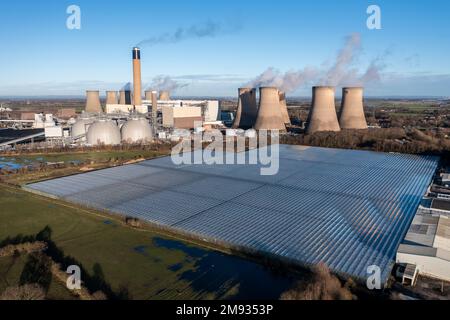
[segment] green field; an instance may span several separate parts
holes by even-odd
[[[128,160],[139,158],[143,158],[148,159],[160,156],[165,153],[152,150],[127,150],[107,151],[101,150],[103,151],[77,152],[62,153],[36,154],[30,154],[32,155],[25,154],[18,156],[10,156],[0,157],[1,160],[5,162],[13,162],[19,164],[26,164],[42,162],[77,162],[100,161],[100,162],[107,161],[111,159]]]
[[[27,255],[22,255],[18,257],[12,257],[0,258],[0,293],[8,287],[15,286],[19,283],[20,276],[25,265],[27,259]],[[49,290],[46,297],[50,300],[74,300],[75,298],[65,286],[59,282],[53,279],[50,285]]]
[[[53,229],[52,238],[59,248],[82,263],[90,273],[95,263],[100,263],[107,281],[115,291],[122,286],[127,287],[133,299],[181,299],[276,298],[292,284],[292,279],[273,275],[263,267],[255,263],[176,240],[148,231],[133,229],[125,225],[119,220],[60,202],[41,197],[13,188],[0,185],[0,239],[21,234],[28,235],[35,234],[48,225]],[[61,299],[68,298],[63,295]]]

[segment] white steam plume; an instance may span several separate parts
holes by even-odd
[[[188,86],[188,84],[179,82],[174,80],[169,76],[160,75],[153,78],[152,82],[149,86],[149,90],[154,90],[161,91],[161,90],[174,92],[178,89]]]
[[[373,60],[365,71],[361,72],[354,64],[359,57],[362,48],[360,34],[355,33],[346,37],[344,45],[339,51],[333,64],[329,68],[307,67],[303,69],[295,71],[295,70],[283,73],[270,66],[266,71],[265,71],[254,79],[246,84],[246,86],[256,87],[267,86],[277,87],[286,92],[292,92],[303,86],[313,83],[322,85],[343,86],[364,86],[372,82],[381,80],[382,76],[382,71],[385,67],[384,59],[387,53]]]

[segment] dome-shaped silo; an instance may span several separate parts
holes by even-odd
[[[76,120],[76,122],[72,125],[71,130],[71,134],[73,138],[81,137],[86,135],[90,125],[93,123],[93,119],[88,117],[83,117],[83,116]]]
[[[239,88],[238,91],[239,97],[238,102],[238,106],[235,119],[232,128],[237,129],[237,128],[246,129],[252,128],[255,124],[258,110],[257,106],[256,95],[256,88]]]
[[[137,118],[137,117],[129,120],[122,126],[121,130],[122,140],[128,143],[132,143],[145,142],[152,140],[153,137],[152,132],[152,128],[147,120],[143,118]]]
[[[307,133],[311,134],[315,132],[328,131],[340,131],[340,128],[337,116],[335,105],[335,88],[330,86],[318,86],[313,88],[313,93],[312,104],[310,112],[308,118],[308,124]]]
[[[93,146],[102,144],[107,145],[117,145],[121,143],[121,136],[120,131],[117,125],[113,121],[109,120],[105,120],[101,119],[93,123],[89,128],[87,134],[87,140],[88,144],[93,145]]]
[[[102,109],[100,100],[99,91],[88,90],[87,92],[86,90],[86,109],[85,107],[86,112],[93,113],[101,113]]]
[[[170,96],[170,92],[168,91],[161,91],[159,95],[159,100],[164,101],[169,101],[171,99]]]
[[[339,121],[341,129],[359,129],[363,130],[368,128],[367,123],[365,116],[363,102],[363,87],[347,87],[343,88],[342,99],[342,104],[340,113],[340,117]]]
[[[117,104],[117,92],[115,91],[106,91],[106,104],[111,105]]]
[[[256,122],[254,128],[257,130],[275,130],[286,131],[286,126],[285,126],[281,112],[279,95],[278,94],[278,89],[274,87],[260,87],[260,103],[257,116]]]
[[[285,125],[291,125],[291,121],[289,115],[287,107],[287,104],[285,92],[281,91],[279,91],[280,103],[281,113],[283,117],[283,122],[284,120]]]

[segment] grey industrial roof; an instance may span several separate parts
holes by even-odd
[[[155,224],[192,235],[213,242],[218,242],[274,255],[301,264],[324,262],[336,272],[365,279],[368,266],[377,265],[381,267],[383,279],[387,281],[398,246],[408,230],[422,197],[430,183],[437,166],[437,158],[430,157],[281,145],[280,150],[280,170],[276,176],[260,176],[260,165],[174,165],[169,157],[47,181],[30,185],[30,189],[88,206],[143,219]]]
[[[450,202],[449,200],[439,199],[433,199],[431,207],[433,209],[441,210],[445,211],[449,211],[450,213]]]

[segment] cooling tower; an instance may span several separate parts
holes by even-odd
[[[135,47],[132,52],[133,64],[133,72],[134,94],[134,106],[138,106],[142,105],[141,74],[141,53],[139,48]]]
[[[86,112],[93,113],[101,113],[102,109],[100,101],[99,91],[86,91]]]
[[[363,101],[363,87],[348,87],[343,89],[342,98],[342,106],[341,108],[339,121],[341,129],[368,129],[367,123],[364,112]]]
[[[246,130],[252,128],[255,124],[258,110],[257,106],[256,97],[256,89],[252,88],[239,88],[238,91],[239,96],[238,103],[238,108],[236,113],[236,117],[233,124],[232,128],[236,129],[239,128]]]
[[[260,102],[256,122],[254,128],[257,130],[275,130],[286,131],[286,129],[281,112],[280,103],[278,92],[278,89],[273,87],[260,87]]]
[[[308,117],[308,122],[307,133],[311,134],[315,132],[326,131],[340,131],[340,128],[335,107],[335,88],[328,86],[321,86],[319,87],[313,87],[313,93],[311,110]]]
[[[151,101],[152,99],[152,92],[154,91],[145,91],[145,100],[147,101]]]
[[[132,102],[131,91],[127,90],[121,90],[119,94],[119,104],[122,105],[132,105]]]
[[[283,117],[283,120],[286,125],[291,125],[291,123],[287,107],[286,96],[284,92],[283,91],[279,91],[279,97],[280,103],[281,113]]]
[[[107,91],[106,94],[106,104],[113,105],[113,104],[117,104],[117,92],[115,91]]]
[[[161,91],[159,96],[159,100],[164,101],[169,101],[170,99],[170,92],[168,91]]]

